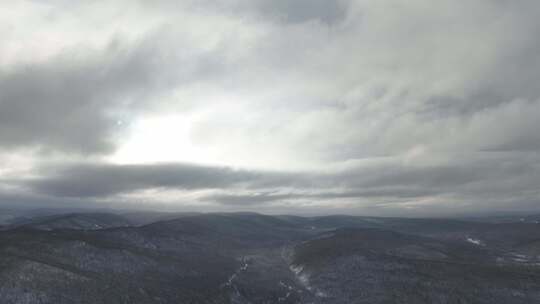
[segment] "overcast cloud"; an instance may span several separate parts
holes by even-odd
[[[1,3],[0,9],[0,205],[144,208],[176,210],[250,210],[274,213],[351,213],[377,215],[440,215],[508,211],[540,211],[540,134],[538,130],[540,114],[540,3],[536,1],[481,0],[472,2],[413,0],[408,1],[374,0],[283,0],[126,1],[100,2],[48,0]]]

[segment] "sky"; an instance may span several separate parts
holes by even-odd
[[[378,215],[383,216],[439,216],[501,212],[540,212],[540,5],[537,0],[439,0],[251,0],[119,1],[20,0],[0,2],[0,206],[140,209],[178,211],[253,211],[265,213]]]

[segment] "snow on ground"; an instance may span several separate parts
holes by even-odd
[[[279,284],[281,287],[285,288],[287,292],[286,293],[284,297],[282,297],[278,298],[278,302],[283,302],[287,301],[292,294],[292,292],[296,289],[292,286],[287,284],[282,281],[280,281]]]
[[[315,296],[320,297],[327,297],[326,293],[322,291],[312,287],[309,282],[309,278],[307,274],[304,271],[304,267],[301,265],[296,266],[291,264],[290,269],[295,275],[298,280],[305,289],[313,293]]]
[[[246,271],[247,270],[249,266],[247,258],[241,257],[242,266],[235,271],[222,286],[228,288],[232,289],[233,292],[231,296],[231,300],[235,303],[239,301],[240,300],[237,300],[242,298],[242,296],[235,283],[235,281],[241,273]]]
[[[481,240],[468,237],[466,238],[467,242],[480,246],[484,246],[484,244]]]

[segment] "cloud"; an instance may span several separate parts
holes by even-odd
[[[446,0],[436,4],[425,0],[402,2],[381,0],[349,1],[298,0],[163,1],[153,3],[126,1],[88,5],[81,2],[25,2],[7,7],[0,36],[5,42],[0,49],[0,153],[30,153],[28,162],[7,163],[0,171],[0,179],[40,196],[89,200],[137,198],[141,191],[155,191],[156,195],[178,191],[198,193],[196,200],[234,208],[272,206],[295,209],[312,203],[329,209],[396,210],[413,206],[448,212],[453,207],[464,210],[500,208],[531,208],[538,199],[540,133],[536,131],[540,108],[540,90],[536,83],[540,75],[539,3],[535,1],[480,0],[464,4]]]
[[[298,23],[313,20],[318,20],[328,24],[332,24],[345,18],[347,11],[348,1],[336,0],[337,1],[314,0],[301,0],[292,2],[287,0],[267,1],[255,1],[254,7],[255,6],[264,14],[268,15],[280,21],[294,23]]]
[[[57,57],[43,64],[18,66],[0,73],[0,143],[3,148],[26,146],[37,146],[45,149],[84,153],[102,153],[111,152],[114,147],[111,135],[117,127],[114,111],[124,106],[128,106],[130,102],[120,101],[138,97],[138,86],[149,82],[148,75],[152,64],[144,59],[150,55],[144,50],[128,50],[116,49],[112,46],[108,49],[91,53],[72,51]]]
[[[225,167],[212,167],[189,164],[128,165],[115,165],[99,164],[85,164],[44,169],[47,173],[54,172],[51,176],[46,176],[30,182],[31,187],[39,193],[62,197],[103,197],[140,190],[155,188],[167,188],[193,190],[193,189],[226,188],[257,179],[257,174],[249,171],[237,170]]]
[[[5,44],[7,48],[0,50],[0,141],[1,150],[37,148],[47,152],[87,155],[104,155],[113,153],[117,147],[119,139],[133,121],[152,113],[153,109],[166,108],[171,102],[161,100],[178,88],[190,83],[196,83],[224,72],[220,46],[205,48],[199,45],[189,46],[180,44],[193,43],[186,34],[163,22],[163,16],[152,16],[161,21],[150,22],[143,19],[140,25],[133,24],[135,18],[139,20],[142,7],[134,4],[133,11],[117,17],[122,21],[134,27],[128,29],[115,25],[103,29],[101,35],[87,23],[101,11],[104,19],[116,17],[112,14],[117,8],[104,5],[89,8],[82,3],[68,3],[52,2],[47,4],[25,4],[12,9],[37,20],[20,30],[20,39]],[[60,40],[58,47],[45,40],[41,46],[32,46],[37,27],[43,31],[43,36]],[[58,11],[68,5],[82,20],[75,23],[67,13]],[[82,36],[74,37],[62,27],[78,26]],[[21,53],[19,57],[11,55],[17,52]],[[26,52],[31,48],[35,48],[35,52]]]
[[[540,180],[540,167],[528,165],[538,161],[538,155],[526,153],[517,158],[511,153],[499,152],[483,152],[474,159],[463,159],[457,162],[458,156],[434,160],[427,164],[419,164],[409,159],[389,159],[374,163],[356,163],[334,171],[288,172],[234,169],[229,167],[207,166],[188,164],[115,165],[103,163],[91,163],[42,167],[40,177],[6,180],[22,189],[28,189],[35,195],[67,199],[116,201],[149,190],[156,201],[174,202],[176,196],[167,194],[177,191],[188,193],[203,191],[192,198],[197,201],[214,203],[216,208],[223,206],[243,208],[278,206],[285,204],[319,205],[336,210],[357,206],[359,211],[371,206],[383,205],[395,211],[398,206],[415,206],[434,210],[442,208],[448,211],[454,206],[459,209],[467,208],[477,210],[509,209],[526,210],[540,200],[540,194],[536,186]],[[426,201],[430,204],[419,204]]]
[[[272,1],[264,0],[200,0],[196,1],[190,0],[181,2],[166,0],[153,2],[152,7],[159,10],[163,9],[167,10],[181,7],[209,14],[215,14],[219,13],[236,18],[251,18],[278,23],[293,24],[308,22],[321,22],[325,24],[331,25],[345,19],[350,0],[335,0],[331,1],[317,0],[299,0],[294,2],[283,0],[276,0]]]
[[[386,189],[382,188],[368,189],[361,191],[347,191],[343,192],[329,191],[323,192],[311,190],[310,192],[303,191],[303,192],[282,193],[268,192],[257,192],[249,194],[213,194],[201,197],[199,200],[216,202],[221,205],[234,206],[259,206],[275,202],[293,202],[297,200],[310,201],[317,201],[321,202],[343,199],[359,200],[373,198],[378,198],[382,197],[387,198],[401,199],[416,198],[441,194],[435,190],[407,188],[391,187]]]

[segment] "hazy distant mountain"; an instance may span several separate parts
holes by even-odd
[[[106,213],[71,213],[67,214],[43,216],[40,216],[24,220],[20,220],[13,225],[42,230],[67,229],[94,230],[116,227],[131,226],[132,224],[130,221],[123,217],[118,215]]]
[[[199,215],[202,213],[190,212],[170,212],[148,211],[131,211],[125,212],[118,213],[123,217],[127,219],[132,223],[137,226],[144,225],[160,221],[175,219],[187,216]]]
[[[182,214],[177,218],[162,220],[142,226],[133,225],[129,217],[103,213],[78,213],[36,218],[0,233],[0,303],[290,303],[540,303],[540,225],[533,223],[489,223],[439,219],[415,219],[331,216],[319,217],[271,216],[249,213],[211,214]]]

